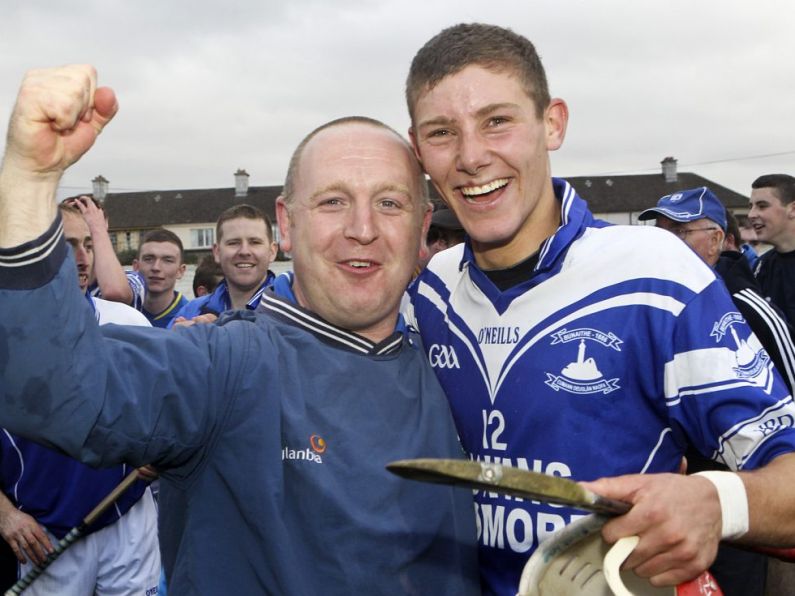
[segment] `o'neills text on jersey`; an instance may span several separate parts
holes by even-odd
[[[478,344],[513,344],[518,343],[520,336],[519,331],[519,327],[482,327],[478,333]]]

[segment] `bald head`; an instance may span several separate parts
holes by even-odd
[[[416,198],[423,204],[429,204],[428,185],[421,167],[417,161],[409,143],[393,129],[385,124],[375,119],[361,116],[350,116],[328,122],[320,126],[308,134],[298,145],[291,157],[282,193],[285,202],[289,207],[294,201],[298,177],[300,174],[302,161],[308,145],[317,137],[326,131],[343,127],[348,128],[353,135],[357,128],[368,127],[379,129],[387,133],[384,137],[385,143],[391,137],[404,148],[408,156],[408,165],[415,183]]]

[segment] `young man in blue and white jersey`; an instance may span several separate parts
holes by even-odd
[[[184,252],[182,242],[178,236],[169,230],[161,228],[147,232],[142,241],[132,268],[144,278],[146,285],[146,295],[141,311],[153,326],[166,328],[188,301],[176,288],[176,282],[183,277],[186,267],[184,263]]]
[[[92,468],[63,454],[0,428],[0,533],[18,557],[20,577],[45,560],[56,544],[126,477],[132,469],[123,464],[101,469]],[[24,593],[32,595],[67,594],[78,596],[113,594],[147,594],[157,586],[160,572],[156,509],[150,489],[144,482],[138,481],[104,514],[88,530],[86,535],[64,552]],[[93,245],[88,226],[76,206],[61,204],[64,240],[72,247],[80,289],[85,291],[93,269]],[[96,298],[86,297],[100,325],[115,324],[150,326],[142,314],[129,306]],[[33,389],[30,398],[46,399],[48,395],[39,393]]]
[[[789,392],[712,271],[674,236],[655,228],[610,226],[593,218],[586,204],[564,180],[551,178],[549,152],[562,146],[569,112],[563,100],[550,97],[543,66],[531,42],[500,27],[475,24],[450,27],[429,41],[414,58],[406,85],[413,147],[427,174],[468,233],[467,243],[436,255],[410,289],[409,320],[419,328],[427,354],[448,396],[464,448],[473,459],[498,462],[585,481],[596,492],[634,504],[630,512],[605,524],[602,534],[608,542],[636,534],[641,540],[625,564],[655,584],[676,584],[697,575],[712,563],[721,536],[772,544],[792,543],[795,535],[795,412]],[[479,528],[481,580],[487,594],[514,594],[523,563],[542,539],[581,514],[577,511],[479,491],[475,497]],[[710,477],[675,475],[688,443],[735,470]]]
[[[399,306],[431,217],[424,176],[406,141],[382,123],[358,117],[329,122],[306,137],[292,158],[277,211],[283,247],[293,254],[295,276],[282,276],[264,294],[258,311],[236,310],[214,325],[192,325],[175,330],[114,326],[98,328],[75,282],[74,269],[66,259],[54,194],[63,171],[89,149],[118,106],[112,89],[97,87],[95,69],[84,64],[29,72],[11,116],[7,148],[0,172],[0,346],[0,425],[96,464],[126,461],[136,465],[151,463],[160,471],[161,549],[170,594],[443,594],[473,596],[479,593],[471,494],[453,488],[407,482],[385,471],[386,462],[405,457],[460,457],[461,451],[447,401],[414,335],[399,315]],[[36,387],[44,399],[30,400],[29,387]]]
[[[274,241],[270,218],[258,208],[247,204],[240,204],[229,208],[220,215],[216,225],[216,241],[213,247],[213,257],[220,267],[224,277],[211,294],[193,299],[177,313],[176,322],[202,316],[203,322],[209,322],[224,311],[245,309],[255,310],[258,306],[263,293],[273,282],[275,276],[269,269],[270,264],[276,257],[277,247]]]

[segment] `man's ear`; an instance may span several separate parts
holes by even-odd
[[[292,247],[290,232],[290,213],[284,197],[281,194],[276,201],[276,211],[277,223],[280,235],[280,246],[283,252],[288,253],[291,251]]]
[[[557,150],[562,145],[565,138],[569,114],[567,105],[564,100],[557,98],[552,98],[549,105],[546,109],[544,115],[547,143],[547,150],[552,151]]]
[[[212,248],[212,252],[214,259],[214,261],[218,264],[220,264],[219,247],[218,243],[217,242],[213,244]]]
[[[723,249],[724,241],[726,237],[725,231],[718,229],[714,235],[713,242],[712,250],[715,257],[719,257],[719,256]]]
[[[139,271],[139,262],[137,258],[135,258],[132,263],[132,267],[134,271]]]
[[[418,161],[422,164],[422,160],[420,155],[414,127],[410,126],[408,130],[408,134],[411,146],[414,152],[414,154]]]
[[[182,279],[183,276],[186,270],[186,264],[182,263],[178,268],[176,276],[176,279]]]
[[[430,252],[427,243],[427,237],[429,228],[432,220],[433,206],[428,203],[423,219],[420,247],[419,250],[419,258],[421,262],[426,262]]]

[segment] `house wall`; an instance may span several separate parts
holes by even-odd
[[[188,224],[174,224],[163,226],[177,235],[182,242],[185,250],[209,250],[215,240],[215,222],[210,223]]]
[[[137,229],[130,229],[124,230],[109,231],[109,235],[112,245],[117,253],[129,250],[137,250],[140,245],[141,241],[147,230]]]
[[[216,222],[211,223],[191,224],[176,224],[163,226],[173,232],[179,237],[183,244],[184,250],[208,250],[212,247],[212,243],[216,240],[215,235]],[[274,240],[278,242],[279,238],[277,226],[274,224],[272,227],[272,233]],[[204,246],[197,242],[201,240],[205,240]],[[205,243],[208,239],[212,239],[209,244]]]

